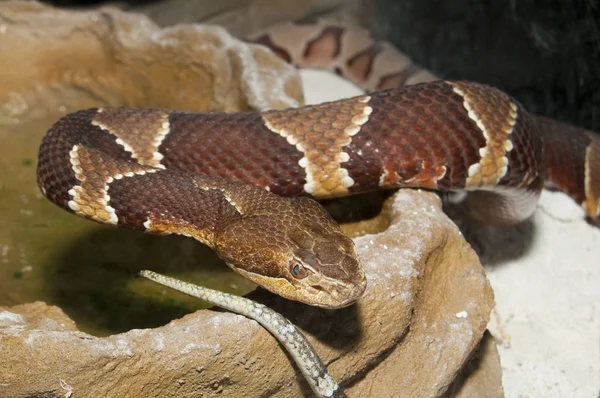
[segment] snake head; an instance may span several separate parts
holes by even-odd
[[[362,295],[366,287],[366,280],[364,271],[358,259],[353,241],[342,232],[339,226],[320,204],[309,198],[277,198],[276,203],[271,203],[256,214],[246,215],[232,222],[215,235],[215,248],[220,257],[235,271],[266,289],[285,298],[302,302],[310,305],[333,309],[351,305]]]

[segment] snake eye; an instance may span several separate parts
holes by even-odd
[[[296,261],[291,261],[289,266],[291,274],[298,279],[302,279],[309,275],[308,274],[304,266],[298,262]]]

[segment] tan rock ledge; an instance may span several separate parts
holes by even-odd
[[[490,396],[502,395],[494,343],[486,342],[478,352],[488,359],[467,363],[482,338],[493,303],[493,294],[477,258],[452,222],[442,213],[439,199],[432,193],[403,190],[388,202],[386,213],[371,222],[379,232],[354,239],[370,281],[365,296],[354,306],[338,311],[327,311],[291,302],[261,291],[250,295],[283,313],[304,331],[350,397],[441,396],[461,372],[466,383],[452,385],[451,392],[488,391]],[[183,25],[162,30],[145,17],[109,9],[87,12],[65,12],[30,2],[1,2],[0,7],[0,128],[42,116],[52,119],[74,109],[102,105],[152,106],[191,110],[233,111],[297,106],[302,100],[299,77],[294,70],[264,49],[242,43],[217,27]],[[78,331],[76,325],[58,308],[38,302],[10,307],[0,307],[0,397],[50,396],[119,397],[213,397],[295,397],[311,393],[307,384],[277,341],[252,320],[222,311],[202,310],[154,329],[136,330],[101,338]],[[10,218],[2,217],[7,229],[0,231],[3,244],[22,247],[27,253],[48,250],[65,243],[77,242],[73,229],[58,230],[69,215],[32,196],[35,186],[35,172],[22,166],[3,182],[15,196],[29,198],[30,216],[21,214],[16,204]],[[24,157],[33,160],[44,130],[27,128],[22,135],[4,134],[8,147],[20,149],[3,154],[7,164],[21,164]],[[54,227],[15,233],[31,222],[23,217],[45,221]],[[87,222],[78,229],[79,238],[95,224]],[[19,262],[17,250],[9,252],[7,262]],[[46,251],[39,258],[51,258]],[[476,387],[460,388],[475,383]]]
[[[8,1],[0,3],[0,61],[2,65],[0,96],[0,123],[9,118],[28,119],[42,115],[99,105],[161,107],[185,110],[208,110],[229,112],[252,109],[283,108],[302,104],[302,90],[300,78],[294,69],[262,47],[245,44],[217,26],[183,25],[161,29],[144,15],[124,12],[109,8],[86,12],[72,12],[51,8],[35,2]]]
[[[439,200],[434,194],[407,190],[396,194],[390,213],[391,226],[379,234],[363,236],[355,239],[359,254],[366,266],[369,283],[365,296],[355,306],[335,311],[327,311],[287,301],[264,292],[249,295],[281,312],[304,331],[332,372],[352,397],[440,396],[453,381],[481,339],[493,304],[493,294],[475,254],[462,238],[454,224],[442,213]],[[158,397],[163,396],[192,397],[202,396],[253,397],[263,396],[296,397],[309,391],[302,377],[275,339],[255,322],[234,314],[203,310],[155,329],[137,330],[104,338],[99,338],[77,331],[73,323],[58,309],[39,302],[10,308],[0,308],[0,396],[64,395],[67,391],[86,396]]]

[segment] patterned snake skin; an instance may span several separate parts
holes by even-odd
[[[299,60],[330,58],[328,66],[371,87],[402,86],[316,106],[259,113],[187,113],[154,109],[108,108],[83,110],[63,117],[47,132],[39,151],[38,182],[46,197],[68,211],[96,221],[158,233],[187,235],[213,248],[235,271],[269,290],[290,299],[333,309],[352,304],[363,292],[367,283],[353,245],[319,204],[302,195],[321,199],[380,189],[415,187],[446,191],[469,190],[467,205],[472,217],[495,224],[508,224],[521,221],[533,213],[546,177],[580,203],[594,220],[599,214],[600,145],[594,134],[529,115],[515,100],[497,89],[477,83],[436,81],[405,86],[433,76],[411,65],[400,53],[381,44],[354,38],[368,47],[348,59],[349,49],[343,43],[344,28],[308,26],[313,38],[304,42],[307,46],[301,52],[286,52],[274,32],[259,37],[258,42],[267,42],[291,61],[308,67]],[[373,74],[396,62],[396,72]],[[568,128],[576,134],[564,135]]]
[[[277,195],[310,195],[322,199],[382,188],[415,187],[444,190],[475,189],[471,209],[476,217],[500,224],[523,220],[533,212],[542,187],[542,150],[535,124],[521,106],[498,90],[480,84],[460,82],[433,82],[297,109],[251,113],[185,113],[150,109],[110,108],[79,111],[62,118],[47,133],[39,150],[38,183],[49,200],[76,214],[96,221],[160,233],[175,233],[192,237],[212,247],[237,272],[270,290],[288,298],[332,308],[350,305],[365,289],[365,278],[352,244],[318,204],[307,198],[283,198]]]
[[[290,22],[275,26],[250,38],[249,41],[265,45],[270,48],[283,59],[302,68],[314,68],[334,71],[369,92],[402,87],[409,85],[440,80],[435,75],[415,64],[388,42],[374,40],[366,30],[353,25],[324,19],[316,20],[309,20],[302,22]],[[546,187],[563,191],[581,205],[592,222],[600,223],[600,134],[535,115],[529,115],[535,125],[536,134],[541,136],[543,156],[539,157],[540,171],[545,178]],[[470,196],[487,196],[478,193]]]

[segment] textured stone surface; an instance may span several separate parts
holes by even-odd
[[[441,212],[439,199],[431,193],[404,191],[388,201],[380,217],[345,227],[351,235],[370,233],[356,238],[357,249],[366,266],[369,285],[365,296],[354,306],[339,311],[326,311],[283,300],[265,292],[255,292],[251,296],[277,309],[304,330],[318,352],[350,396],[440,396],[459,374],[465,375],[465,364],[483,335],[494,297],[476,257],[451,221]],[[110,10],[68,13],[32,3],[0,3],[0,42],[2,67],[0,99],[0,121],[19,121],[50,113],[100,104],[150,106],[191,109],[237,110],[295,105],[301,102],[301,91],[295,72],[266,52],[240,43],[218,28],[183,26],[161,30],[143,17]],[[221,311],[201,310],[156,329],[138,329],[101,338],[77,330],[76,325],[57,307],[39,302],[0,308],[0,397],[45,396],[107,396],[152,397],[165,396],[292,397],[310,393],[306,383],[279,343],[253,321]],[[21,236],[18,245],[30,245]],[[42,241],[47,245],[55,245],[48,239]]]
[[[502,384],[502,371],[500,359],[494,338],[487,330],[478,347],[457,378],[443,396],[443,398],[448,398],[452,397],[461,398],[481,397],[492,398],[502,398],[505,396]]]
[[[366,294],[357,305],[339,311],[326,311],[283,300],[265,292],[252,293],[252,297],[280,311],[303,329],[336,378],[341,381],[350,396],[440,396],[453,381],[482,337],[493,302],[493,294],[474,253],[464,241],[451,221],[441,212],[439,199],[431,193],[403,191],[396,195],[385,217],[389,217],[392,224],[382,232],[355,238],[359,254],[364,261],[369,282]],[[58,309],[49,306],[44,313],[42,303],[27,305],[0,309],[0,338],[3,354],[0,358],[0,396],[20,396],[34,394],[84,391],[90,396],[189,396],[259,396],[266,392],[281,397],[292,397],[307,389],[307,385],[281,348],[271,336],[254,322],[233,314],[202,310],[155,329],[135,330],[101,339],[75,330]]]
[[[69,12],[44,6],[35,2],[2,2],[0,6],[0,62],[2,66],[0,100],[0,122],[12,118],[28,118],[51,112],[101,104],[158,107],[166,107],[185,110],[205,110],[236,111],[248,109],[280,108],[298,105],[302,98],[301,83],[296,71],[261,47],[248,45],[234,38],[223,29],[216,27],[185,25],[161,29],[141,14],[124,13],[110,8],[87,12]]]
[[[207,24],[216,24],[224,27],[230,32],[238,37],[242,37],[278,23],[294,20],[298,20],[311,15],[335,14],[350,18],[365,11],[365,7],[361,7],[364,0],[308,0],[300,1],[278,0],[224,0],[217,2],[210,0],[161,0],[142,4],[133,4],[132,9],[146,14],[160,25],[166,26],[184,22],[188,23],[199,22]],[[128,7],[124,3],[122,7]]]

